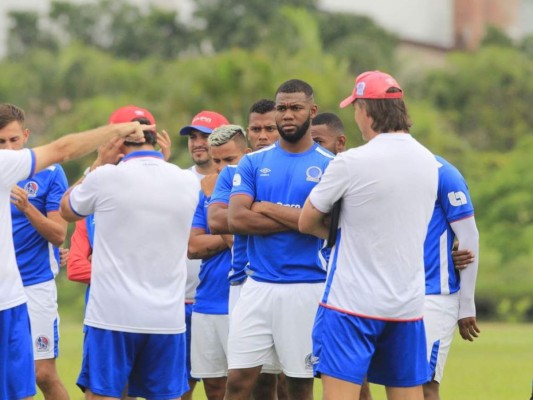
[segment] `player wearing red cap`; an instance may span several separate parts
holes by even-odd
[[[422,318],[424,303],[424,260],[423,247],[437,192],[437,164],[434,156],[408,133],[411,125],[403,99],[403,91],[394,78],[380,71],[370,71],[357,76],[353,93],[341,103],[341,108],[353,104],[355,120],[367,144],[338,154],[308,197],[299,219],[300,231],[326,238],[329,232],[323,220],[341,198],[340,231],[330,257],[326,286],[313,330],[313,357],[315,373],[322,376],[324,399],[358,398],[365,374],[370,382],[386,386],[387,397],[392,400],[408,399],[423,400],[422,384],[428,381],[429,371],[426,356],[426,340]]]

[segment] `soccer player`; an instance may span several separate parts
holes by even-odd
[[[431,380],[423,385],[425,400],[439,400],[439,388],[445,364],[457,324],[463,339],[473,341],[479,332],[476,321],[476,313],[474,297],[479,258],[479,236],[474,216],[474,210],[466,182],[458,169],[441,157],[437,156],[439,168],[439,179],[438,194],[424,247],[424,254],[426,278],[426,293],[424,313],[424,322],[427,340],[427,358],[430,364]],[[456,268],[455,259],[451,257],[455,237],[459,242],[459,250],[468,249],[472,253],[473,262],[459,272]]]
[[[192,119],[191,124],[181,128],[180,135],[188,137],[188,150],[193,162],[189,170],[193,172],[199,181],[205,181],[203,185],[207,187],[214,186],[217,174],[210,155],[207,140],[214,129],[222,125],[229,124],[228,120],[222,115],[213,111],[204,110],[195,115]],[[196,290],[199,283],[199,275],[201,260],[199,259],[192,260],[187,257],[187,281],[186,286],[185,309],[187,332],[187,371],[189,378],[189,391],[182,396],[182,400],[191,400],[193,391],[199,379],[192,377],[191,372],[191,351],[192,323],[191,321]]]
[[[337,200],[342,199],[340,218],[340,232],[330,258],[327,282],[313,331],[313,354],[316,373],[322,376],[324,400],[358,398],[365,374],[369,381],[386,386],[387,397],[392,400],[406,399],[423,400],[422,385],[428,378],[424,325],[422,319],[424,304],[424,285],[423,246],[437,194],[437,166],[434,156],[408,133],[411,125],[403,99],[403,91],[394,78],[379,71],[369,71],[358,76],[352,94],[341,103],[341,108],[353,104],[355,120],[367,144],[339,154],[330,164],[320,182],[312,191],[302,211],[299,221],[301,231],[325,238],[328,233],[325,218]]]
[[[3,261],[0,266],[0,336],[0,398],[11,399],[31,399],[35,393],[35,376],[30,325],[26,303],[27,301],[19,271],[17,267],[13,241],[10,202],[11,190],[16,183],[29,177],[51,165],[68,160],[81,157],[114,137],[128,137],[133,141],[144,140],[139,122],[112,126],[107,126],[76,134],[67,135],[48,144],[31,149],[15,150],[0,150],[0,238],[0,257]],[[0,109],[0,135],[10,135],[20,130],[20,108],[10,104],[1,104]]]
[[[233,235],[217,235],[211,234],[207,223],[207,208],[212,196],[207,196],[201,191],[200,200],[193,221],[189,243],[189,257],[194,258],[201,258],[200,281],[196,293],[196,297],[192,317],[192,329],[194,333],[191,346],[192,376],[202,378],[207,398],[211,400],[222,400],[224,397],[227,373],[227,346],[229,325],[228,312],[229,283],[228,278],[232,262],[232,255],[230,250],[233,245]],[[213,163],[218,173],[227,165],[237,163],[248,150],[244,129],[236,125],[222,125],[214,130],[209,136],[208,140],[209,148]]]
[[[68,186],[67,179],[60,164],[54,164],[31,177],[17,183],[11,190],[11,214],[14,244],[17,262],[28,301],[27,305],[30,318],[36,379],[38,385],[46,399],[64,400],[70,398],[57,372],[55,359],[58,357],[59,323],[55,277],[59,271],[59,249],[66,237],[67,223],[59,214],[59,203]],[[0,149],[19,150],[24,148],[29,138],[30,132],[25,126],[24,111],[15,106],[2,104],[0,112],[12,125],[13,129],[0,132]]]
[[[345,150],[346,142],[346,137],[344,133],[344,125],[338,116],[333,113],[320,113],[312,120],[311,127],[311,135],[314,141],[334,154],[337,154]]]
[[[277,358],[287,379],[290,398],[301,399],[312,399],[313,377],[311,359],[311,330],[326,273],[318,262],[319,240],[299,232],[297,226],[300,210],[308,194],[320,179],[333,155],[314,143],[310,135],[311,120],[317,112],[312,86],[295,78],[282,84],[276,92],[276,124],[281,138],[271,146],[247,155],[241,159],[235,174],[228,212],[229,228],[235,233],[249,235],[248,244],[249,265],[247,269],[248,276],[232,314],[228,346],[229,371],[226,396],[228,400],[249,398],[263,364]]]
[[[84,322],[86,329],[82,370],[77,383],[91,399],[120,398],[123,389],[128,383],[128,395],[132,397],[176,399],[188,390],[186,367],[185,318],[184,306],[186,271],[186,245],[189,229],[197,202],[199,185],[193,174],[163,160],[163,155],[154,148],[157,138],[153,125],[149,125],[144,132],[145,142],[140,144],[127,141],[111,142],[116,158],[109,152],[109,160],[115,160],[121,154],[125,155],[119,165],[112,162],[97,168],[65,194],[61,202],[61,213],[65,219],[73,222],[93,213],[96,223],[92,261],[91,288]],[[138,110],[126,106],[113,114],[111,120],[131,120]]]

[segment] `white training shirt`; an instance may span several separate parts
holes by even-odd
[[[33,175],[35,167],[35,159],[33,151],[27,149],[18,151],[8,150],[0,150],[0,311],[9,309],[25,303],[27,300],[23,287],[21,277],[17,266],[13,241],[10,198],[11,189],[18,182],[28,178]]]
[[[119,165],[105,165],[90,173],[81,185],[74,188],[70,195],[70,203],[73,210],[81,215],[94,214],[96,227],[92,263],[91,289],[84,321],[86,325],[104,329],[124,332],[174,334],[186,331],[184,310],[186,269],[186,254],[191,224],[198,199],[200,185],[193,174],[163,160],[161,154],[155,151],[137,151],[127,155]]]
[[[343,198],[340,216],[340,235],[330,257],[327,282],[322,305],[351,314],[384,320],[414,320],[422,318],[425,292],[423,246],[437,193],[438,172],[435,157],[409,134],[391,134],[378,135],[367,144],[339,154],[330,164],[320,182],[310,194],[310,201],[321,212],[328,213],[336,200]]]

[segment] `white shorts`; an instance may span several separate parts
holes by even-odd
[[[230,330],[228,344],[228,359],[229,369],[241,369],[270,364],[274,367],[278,359],[282,371],[289,377],[302,378],[313,378],[312,365],[309,361],[311,356],[312,346],[311,334],[319,302],[323,292],[324,283],[308,283],[278,284],[258,282],[248,278],[241,290],[241,294],[233,311],[230,322]],[[274,372],[266,369],[262,372]]]
[[[228,315],[203,314],[192,311],[192,326],[191,331],[194,332],[191,339],[191,375],[195,378],[217,378],[227,376],[228,367],[227,358],[227,347],[229,324],[229,319]]]
[[[449,295],[425,295],[424,324],[426,333],[427,345],[427,356],[432,375],[434,374],[434,380],[440,383],[443,375],[444,368],[457,325],[459,310],[459,292]]]
[[[57,300],[57,290],[55,280],[51,280],[33,285],[24,287],[28,300],[27,304],[31,327],[34,358],[34,360],[52,359],[58,357],[59,325],[59,320]]]
[[[231,315],[233,310],[238,299],[239,299],[241,290],[244,284],[243,282],[242,284],[238,285],[230,285],[229,293],[228,312],[231,317]]]

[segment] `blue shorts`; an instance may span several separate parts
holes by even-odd
[[[360,317],[320,306],[318,311],[313,332],[313,358],[315,375],[324,374],[339,379],[361,385],[366,375],[369,382],[391,387],[411,387],[420,385],[429,381],[429,367],[426,356],[426,341],[423,320],[404,322],[386,321]]]
[[[26,303],[12,308],[0,311],[0,399],[19,399],[34,396],[36,393],[32,339],[29,318]]]
[[[186,333],[186,365],[187,375],[189,380],[200,381],[200,379],[192,377],[191,372],[191,335],[192,321],[193,303],[185,303],[185,311]]]
[[[161,400],[178,398],[189,389],[185,364],[185,333],[177,334],[152,334],[120,332],[101,329],[87,326],[85,334],[82,367],[77,384],[84,392],[86,388],[99,395],[120,398],[123,390],[127,383],[129,396]]]

